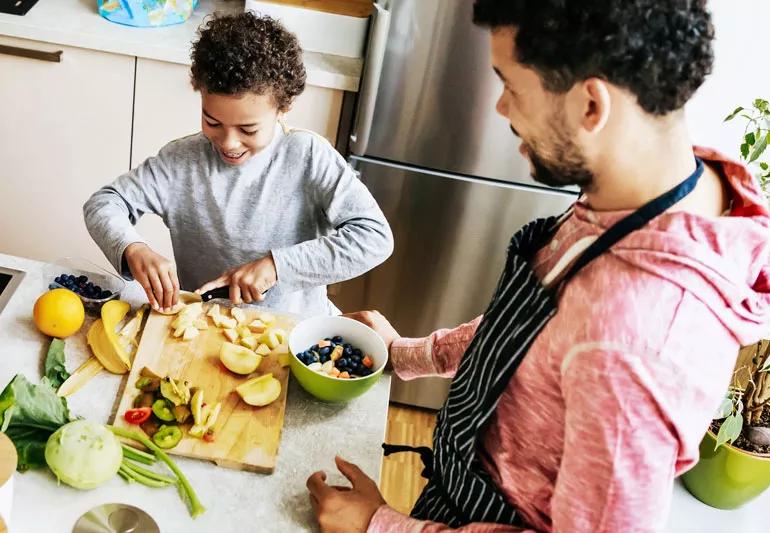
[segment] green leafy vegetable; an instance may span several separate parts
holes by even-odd
[[[57,429],[70,421],[70,413],[65,399],[58,397],[46,378],[38,385],[32,384],[22,375],[18,373],[0,394],[0,429],[13,441],[18,453],[18,470],[22,472],[28,469],[45,467],[45,447],[48,439]]]
[[[44,367],[45,374],[51,386],[57,391],[63,382],[67,380],[70,376],[65,367],[64,341],[55,337],[52,341],[46,356]]]
[[[726,418],[722,424],[718,433],[715,449],[719,448],[722,444],[734,442],[740,435],[743,427],[743,416],[739,413],[734,413]]]

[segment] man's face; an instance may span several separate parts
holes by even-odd
[[[269,145],[273,138],[278,115],[278,111],[271,95],[267,94],[263,95],[248,93],[237,95],[226,95],[210,93],[202,89],[202,131],[215,147],[223,161],[232,165],[240,165]]]
[[[496,106],[497,112],[508,120],[512,131],[522,141],[519,150],[530,162],[532,175],[535,180],[548,186],[559,187],[575,185],[587,190],[592,185],[593,175],[586,165],[585,158],[574,140],[576,128],[569,125],[565,104],[565,96],[545,90],[536,71],[519,64],[515,58],[515,28],[505,27],[492,30],[491,37],[493,68],[503,83],[503,89]]]

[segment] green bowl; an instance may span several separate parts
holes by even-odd
[[[365,393],[379,380],[388,359],[388,352],[383,340],[374,330],[355,320],[340,316],[319,316],[304,320],[294,327],[289,337],[289,348],[292,355],[290,365],[292,373],[301,386],[314,397],[327,402],[347,402]],[[295,355],[303,352],[320,340],[340,335],[345,341],[360,349],[374,360],[373,373],[368,376],[348,379],[337,378],[311,370]]]
[[[730,445],[723,445],[715,450],[716,435],[709,430],[700,444],[700,458],[698,463],[690,470],[682,475],[682,481],[689,492],[699,500],[708,505],[720,509],[735,509],[755,498],[770,486],[770,455],[759,455],[746,452]]]

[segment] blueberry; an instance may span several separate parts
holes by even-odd
[[[108,298],[113,294],[110,291],[106,290],[102,290],[99,294],[99,299],[103,299]]]
[[[311,353],[312,360],[313,362],[317,362],[320,360],[320,356],[317,351],[313,350],[309,353]]]
[[[309,351],[315,351],[319,350],[319,346],[316,344],[309,349]]]
[[[354,350],[353,348],[353,355],[360,357],[362,356],[362,351],[359,349],[355,348]]]
[[[76,280],[75,276],[71,274],[68,274],[66,277],[68,282],[74,283]]]
[[[100,293],[102,290],[102,288],[98,285],[93,285],[94,290],[98,293]]]
[[[52,283],[48,285],[49,290],[50,290],[58,288],[58,285],[56,283]]]
[[[330,356],[327,354],[321,354],[319,359],[322,364],[330,360]]]
[[[61,277],[59,276],[57,276],[54,280],[55,283],[60,284],[62,283]]]
[[[364,368],[361,373],[361,375],[365,377],[366,376],[370,375],[374,372],[370,369],[365,367]]]
[[[352,355],[352,349],[348,347],[345,347],[343,352],[346,357],[348,357]]]
[[[77,277],[77,281],[80,282],[86,282],[88,279],[88,277],[84,275],[81,275]]]
[[[324,347],[319,350],[319,352],[321,356],[328,355],[331,351],[331,347]]]

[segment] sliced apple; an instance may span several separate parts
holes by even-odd
[[[260,320],[267,325],[271,324],[275,322],[275,316],[269,313],[262,313],[258,316]]]
[[[188,341],[192,340],[197,337],[198,337],[199,333],[198,329],[192,326],[190,326],[185,329],[183,333],[183,339],[184,341]]]
[[[291,355],[288,353],[279,353],[277,356],[278,361],[281,367],[286,367],[290,365]]]
[[[226,329],[222,331],[226,338],[227,337],[229,341],[233,343],[237,342],[239,336],[237,331],[234,329]]]
[[[258,355],[262,356],[266,356],[270,354],[271,350],[268,346],[264,344],[260,344],[256,349],[255,351]]]
[[[289,353],[289,349],[287,345],[285,344],[279,344],[279,345],[275,347],[272,351],[272,353],[278,355],[287,354]]]
[[[258,341],[256,337],[252,336],[246,337],[241,337],[240,342],[241,345],[246,347],[251,350],[255,350],[258,345]]]
[[[193,322],[193,326],[197,329],[200,330],[204,330],[208,329],[208,325],[207,321],[203,318],[198,318]]]
[[[224,342],[220,351],[220,359],[226,368],[237,374],[248,374],[254,372],[259,366],[262,360],[262,356],[245,347],[230,343]]]
[[[278,341],[279,344],[286,344],[288,340],[288,336],[285,330],[284,330],[280,328],[274,328],[272,331]]]
[[[212,317],[212,318],[216,316],[221,316],[221,313],[219,304],[212,304],[207,313],[207,316]]]
[[[269,373],[259,377],[251,379],[237,387],[236,390],[246,404],[260,407],[268,405],[277,399],[281,393],[281,383]]]
[[[267,329],[260,338],[260,342],[267,345],[271,350],[281,344],[273,329]]]
[[[253,336],[253,334],[251,330],[246,326],[241,325],[236,328],[238,332],[239,336],[244,338]]]
[[[255,319],[255,320],[251,322],[248,326],[254,333],[262,333],[267,329],[267,325],[259,319]]]
[[[218,326],[223,327],[229,329],[235,329],[237,325],[237,321],[233,318],[225,317],[220,315],[219,322]],[[216,324],[216,319],[215,322]]]
[[[201,302],[197,302],[186,305],[179,313],[179,316],[184,317],[188,317],[197,318],[203,311]]]
[[[231,309],[231,315],[238,323],[239,324],[245,324],[247,320],[247,317],[243,310],[239,308],[235,307]]]

